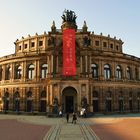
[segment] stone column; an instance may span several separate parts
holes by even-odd
[[[20,46],[23,46],[21,48],[21,52],[23,52],[24,48],[24,42],[23,40]]]
[[[37,52],[38,46],[38,38],[36,33],[35,45],[35,49]]]
[[[91,59],[92,59],[90,55],[89,57],[89,77],[92,78],[92,74],[90,73],[92,73],[91,68],[91,63],[92,63]]]
[[[49,91],[48,84],[46,87],[47,96],[46,97],[47,101],[47,105],[51,104],[50,103],[49,94],[50,96]]]
[[[89,73],[91,73],[91,56],[89,56]]]
[[[85,57],[85,72],[89,72],[87,70],[88,65],[87,67],[87,54]]]
[[[49,58],[51,57],[47,56],[48,69],[48,73],[50,74],[51,64],[50,63],[50,59]]]
[[[3,65],[2,68],[3,70],[2,75],[2,79],[4,82],[5,78],[6,70],[6,65]]]
[[[92,86],[90,85],[88,85],[89,92],[88,90],[89,98],[89,100],[88,98],[89,102],[89,111],[92,112],[93,112],[92,99],[92,93],[91,95],[92,91]]]
[[[79,96],[77,92],[77,104],[78,108],[76,109],[80,110],[81,108],[81,100],[82,88],[82,84],[80,84],[79,92]]]
[[[40,61],[38,59],[36,62],[36,80],[39,81],[40,79],[40,72],[41,74],[40,69],[41,65],[40,67]]]
[[[62,106],[62,95],[61,97],[62,94],[60,92],[60,85],[58,83],[57,89],[58,101],[60,106]]]
[[[56,57],[56,73],[58,73],[58,67],[59,69],[58,60],[58,54]]]
[[[125,64],[123,67],[123,79],[125,79],[126,81],[127,77],[127,66]]]
[[[15,77],[15,68],[14,63],[11,64],[11,68],[10,75],[11,81],[13,81]]]
[[[54,70],[53,67],[54,56],[52,54],[51,57],[51,74],[52,74]]]
[[[40,88],[38,86],[35,90],[34,104],[35,108],[34,109],[35,111],[39,111],[40,103],[40,97],[39,99],[40,92]]]
[[[24,92],[23,94],[23,88],[20,88],[20,93],[19,91],[20,95],[20,111],[24,111],[24,100],[23,96]]]
[[[26,88],[24,86],[22,89],[22,103],[23,111],[26,111],[26,105],[27,101],[26,96]]]
[[[80,56],[80,73],[84,72],[83,71],[82,66],[83,68],[82,57],[83,56]]]
[[[50,85],[50,103],[52,106],[53,102],[53,92],[52,85]]]
[[[28,53],[30,51],[31,43],[30,39],[28,39]]]
[[[35,63],[35,66],[34,73],[35,71],[34,78],[37,82],[37,75],[38,71],[36,70],[38,70],[37,65],[37,60],[33,63]]]
[[[22,76],[23,81],[26,81],[28,71],[27,68],[27,62],[25,61],[23,61],[22,68],[22,73],[23,71]]]
[[[90,100],[89,93],[90,95],[89,90],[89,83],[87,83],[86,86],[86,93],[87,101],[87,105],[88,103],[90,107]]]
[[[101,60],[99,63],[100,67],[99,65],[99,76],[101,77],[99,77],[102,81],[104,78],[104,69],[103,62]]]
[[[116,66],[115,62],[113,63],[112,64],[112,71],[111,69],[112,76],[112,80],[115,80],[116,74],[115,76],[116,72]]]
[[[47,45],[47,37],[45,35],[43,41],[44,39],[43,43],[44,49],[45,51],[47,47],[46,43]]]

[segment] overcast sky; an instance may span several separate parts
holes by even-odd
[[[77,22],[78,28],[82,28],[84,20],[86,20],[89,31],[93,31],[97,34],[103,33],[106,37],[109,33],[111,37],[116,36],[117,39],[121,38],[124,43],[123,48],[123,52],[129,54],[134,55],[140,58],[140,42],[139,44],[140,38],[140,0],[0,0],[0,57],[2,56],[9,55],[15,53],[15,48],[14,43],[17,39],[21,39],[22,36],[27,37],[29,33],[32,37],[36,32],[39,34],[43,34],[45,30],[46,32],[50,31],[53,19],[54,20],[58,29],[60,29],[62,21],[61,16],[64,10],[66,9],[75,11],[77,18]]]

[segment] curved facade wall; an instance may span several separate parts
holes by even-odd
[[[72,76],[66,77],[62,75],[63,57],[63,53],[62,49],[63,43],[62,34],[61,30],[52,31],[41,35],[29,36],[15,42],[15,53],[11,55],[5,56],[0,58],[0,102],[1,110],[6,111],[35,112],[58,112],[60,109],[65,112],[80,111],[82,107],[87,109],[87,111],[95,113],[102,112],[134,112],[140,112],[140,58],[122,53],[122,46],[123,42],[119,39],[104,36],[102,34],[98,35],[87,31],[77,29],[75,34],[76,58],[76,76]]]

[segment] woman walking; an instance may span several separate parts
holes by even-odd
[[[73,116],[72,123],[76,124],[77,117],[75,112],[73,112]]]

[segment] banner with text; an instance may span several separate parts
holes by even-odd
[[[75,30],[73,29],[65,29],[63,32],[63,75],[66,76],[72,76],[76,75],[76,64],[75,60],[76,62],[75,55]]]

